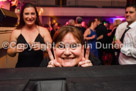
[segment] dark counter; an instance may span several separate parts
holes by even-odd
[[[84,68],[77,67],[67,68],[39,68],[20,68],[4,69],[0,69],[0,91],[136,91],[136,65],[129,65],[123,66],[118,65],[114,66],[96,66]]]

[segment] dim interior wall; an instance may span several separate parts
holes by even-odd
[[[125,10],[126,9],[118,8],[77,8],[63,7],[37,7],[38,12],[40,12],[40,15],[43,16],[101,16],[105,17],[109,16],[107,17],[116,16],[124,16]]]

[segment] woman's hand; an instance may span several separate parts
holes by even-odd
[[[89,45],[86,49],[85,57],[84,54],[84,47],[83,45],[82,52],[82,59],[79,63],[78,66],[85,67],[93,66],[93,65],[89,59],[89,52],[90,54]]]
[[[50,48],[47,48],[48,54],[51,61],[49,62],[47,67],[63,67],[60,65],[61,64],[57,62],[52,53]]]
[[[117,41],[112,42],[114,50],[115,49],[121,49],[121,48],[123,45],[121,41],[119,40],[115,40]]]
[[[26,48],[26,44],[20,43],[19,44],[18,43],[16,47],[15,45],[15,51],[16,53],[23,52]]]
[[[41,49],[41,47],[40,44],[41,46],[40,42],[33,42],[35,43],[30,43],[31,46],[34,51],[42,50]]]
[[[92,64],[90,60],[88,59],[89,57],[89,47],[87,47],[86,52],[85,58],[84,55],[84,47],[81,49],[83,50],[82,57],[81,61],[77,64],[79,65],[77,66],[86,67],[92,66]],[[51,50],[49,49],[51,48],[47,48],[48,54],[51,61],[49,62],[47,67],[62,67],[60,63],[58,63],[52,54]]]
[[[46,45],[44,44],[39,43],[41,42],[33,42],[35,43],[30,43],[30,47],[31,49],[29,50],[33,49],[35,51],[41,50],[44,51],[46,50]]]

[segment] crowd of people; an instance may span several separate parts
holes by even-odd
[[[52,25],[41,26],[39,19],[39,16],[35,6],[31,3],[27,3],[22,7],[20,15],[20,20],[19,24],[16,29],[12,32],[10,40],[10,45],[7,52],[10,56],[15,56],[17,52],[18,54],[19,52],[18,60],[16,66],[17,67],[40,67],[43,60],[46,65],[46,67],[87,67],[95,65],[111,65],[136,64],[136,55],[135,48],[134,44],[136,43],[135,39],[136,39],[135,31],[136,23],[136,5],[132,5],[126,6],[125,11],[125,16],[126,20],[123,24],[121,20],[115,20],[113,24],[108,24],[106,27],[103,23],[102,19],[98,17],[98,18],[91,19],[88,24],[89,25],[83,26],[82,25],[83,20],[82,17],[76,17],[76,20],[72,19],[68,20],[68,24],[62,26],[58,26],[58,23],[50,24]],[[48,57],[44,58],[44,53],[48,53]],[[127,44],[131,44],[134,46],[127,46]],[[126,30],[125,32],[126,28],[128,28],[127,31]],[[44,28],[47,27],[49,28]]]
[[[99,59],[101,61],[101,65],[116,65],[120,64],[118,62],[118,58],[119,54],[118,56],[117,54],[119,50],[118,49],[114,49],[112,48],[113,46],[112,44],[113,40],[116,30],[117,27],[120,23],[121,25],[121,20],[115,20],[113,24],[107,23],[107,25],[104,25],[104,24],[101,18],[98,17],[98,18],[91,19],[86,26],[83,26],[82,21],[83,23],[83,21],[82,17],[77,16],[75,20],[73,19],[68,20],[68,23],[64,25],[67,26],[73,26],[77,28],[81,33],[84,39],[85,43],[86,46],[87,44],[90,48],[90,54],[95,57]],[[52,35],[52,39],[55,32],[55,31],[56,31],[57,32],[61,26],[55,26],[55,28],[53,28],[51,29],[50,34]],[[56,30],[54,31],[53,29],[54,29]],[[55,25],[54,23],[53,25]]]

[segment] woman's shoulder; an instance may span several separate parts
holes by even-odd
[[[89,35],[90,33],[91,35],[91,28],[89,28],[87,30]]]
[[[88,31],[90,31],[90,28],[85,29]]]
[[[41,32],[48,32],[48,29],[42,26],[38,26],[38,28],[40,31]]]
[[[40,26],[38,26],[39,31],[41,36],[45,39],[47,39],[45,41],[53,42],[52,41],[50,34],[50,33],[47,28]]]
[[[40,26],[38,26],[38,30],[39,30],[41,35],[44,36],[46,36],[50,34],[47,28]]]
[[[12,31],[10,38],[11,41],[16,41],[19,36],[21,32],[19,29],[16,29]]]
[[[86,32],[89,33],[91,32],[89,27],[88,29],[87,27]]]
[[[16,29],[12,31],[12,36],[16,36],[16,37],[20,35],[21,31],[20,29]]]

